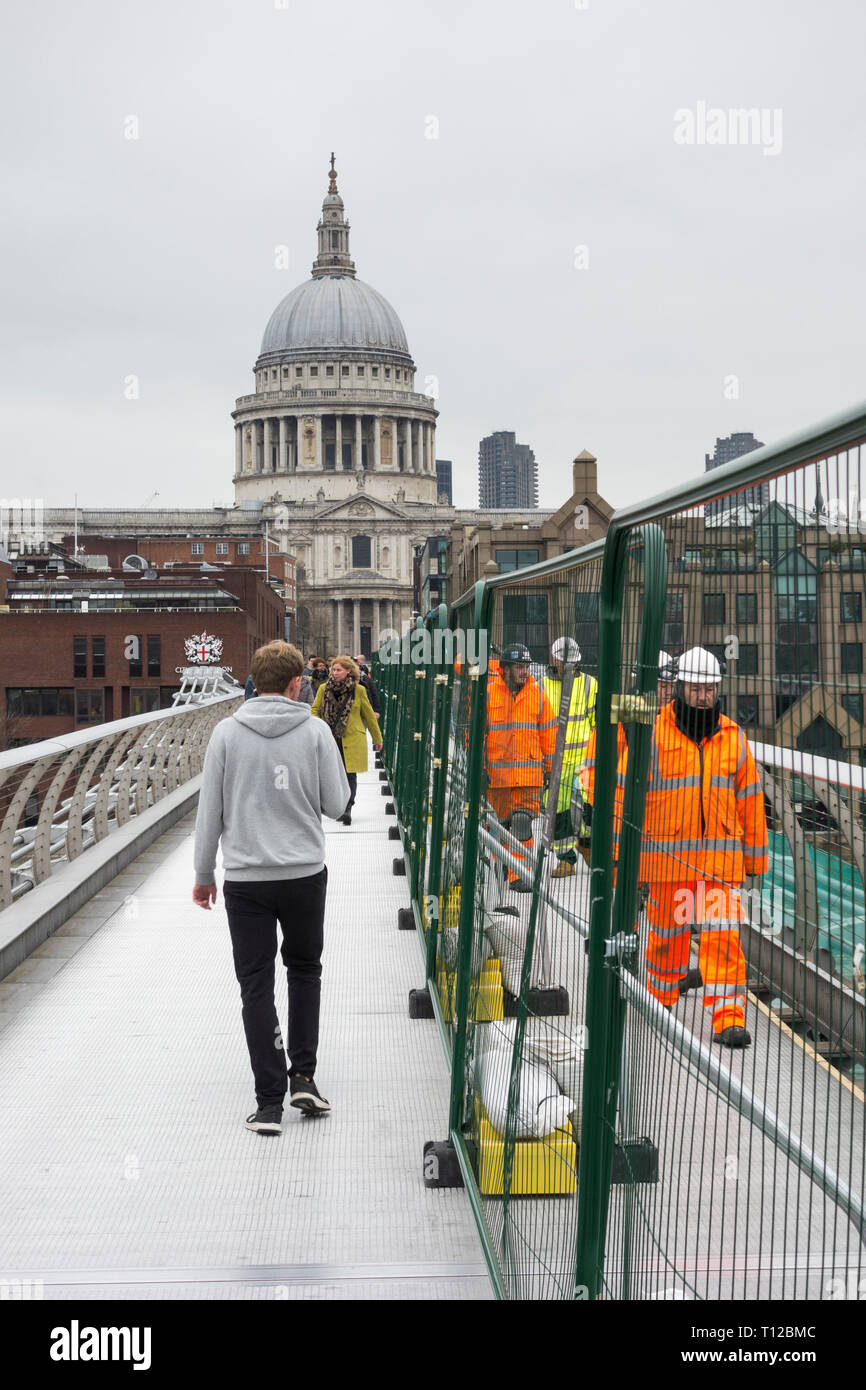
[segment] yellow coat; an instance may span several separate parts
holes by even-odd
[[[342,742],[346,773],[367,772],[368,747],[365,732],[365,725],[372,737],[373,743],[377,745],[382,743],[382,735],[365,688],[358,682],[356,689]],[[324,681],[319,687],[311,711],[313,716],[322,718],[322,708],[325,685]]]

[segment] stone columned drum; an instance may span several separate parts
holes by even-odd
[[[287,294],[270,316],[254,368],[255,392],[237,399],[235,411],[235,502],[249,511],[264,510],[274,537],[298,560],[298,639],[308,651],[327,655],[339,649],[370,654],[382,630],[407,620],[412,612],[412,549],[443,523],[437,496],[434,399],[415,391],[415,367],[401,320],[383,294],[358,279],[349,249],[349,230],[332,154],[328,188],[317,229],[318,249],[310,278]]]

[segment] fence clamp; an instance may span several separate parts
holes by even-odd
[[[438,673],[434,678],[435,684],[447,684],[448,679],[448,675],[445,673]]]
[[[415,679],[425,679],[427,674],[425,669],[418,667],[415,671]]]
[[[471,681],[476,681],[479,679],[480,671],[480,665],[475,665],[469,667],[469,676]]]
[[[634,954],[639,942],[638,933],[632,932],[630,933],[620,933],[613,937],[605,938],[604,945],[604,956],[605,960],[614,958],[621,963],[623,959]]]
[[[611,724],[626,723],[654,724],[659,711],[658,701],[655,695],[645,695],[630,693],[622,693],[612,696],[610,719]]]
[[[433,769],[437,770],[442,768],[442,758],[433,758],[432,763]]]
[[[421,732],[414,732],[413,737],[414,741],[421,741],[423,736]]]

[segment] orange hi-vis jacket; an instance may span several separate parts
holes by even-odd
[[[767,835],[763,798],[755,762],[744,732],[723,714],[715,733],[698,745],[678,728],[672,702],[663,708],[655,721],[647,786],[639,879],[648,883],[707,881],[739,886],[745,877],[763,875],[769,868]],[[615,853],[618,857],[628,753],[624,730],[617,728],[617,783],[614,815]],[[593,800],[595,769],[595,737],[593,733],[580,777],[586,799]]]
[[[542,787],[545,775],[550,773],[556,741],[557,719],[548,699],[531,676],[516,696],[512,695],[499,671],[488,677],[486,760],[488,784],[491,788],[510,787]]]

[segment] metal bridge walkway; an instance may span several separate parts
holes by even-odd
[[[446,1134],[449,1076],[437,1028],[407,1018],[407,990],[424,982],[416,933],[397,932],[397,908],[408,904],[406,881],[391,874],[398,843],[388,841],[380,785],[373,772],[361,777],[351,829],[326,821],[329,883],[318,1082],[334,1107],[332,1116],[315,1122],[287,1109],[282,1137],[267,1140],[243,1128],[254,1099],[222,899],[207,913],[192,904],[192,814],[168,831],[0,984],[0,1072],[4,1117],[0,1147],[0,1278],[43,1279],[45,1299],[489,1299],[492,1294],[467,1196],[462,1190],[429,1192],[422,1183],[422,1143]],[[285,1020],[286,983],[277,1003]]]

